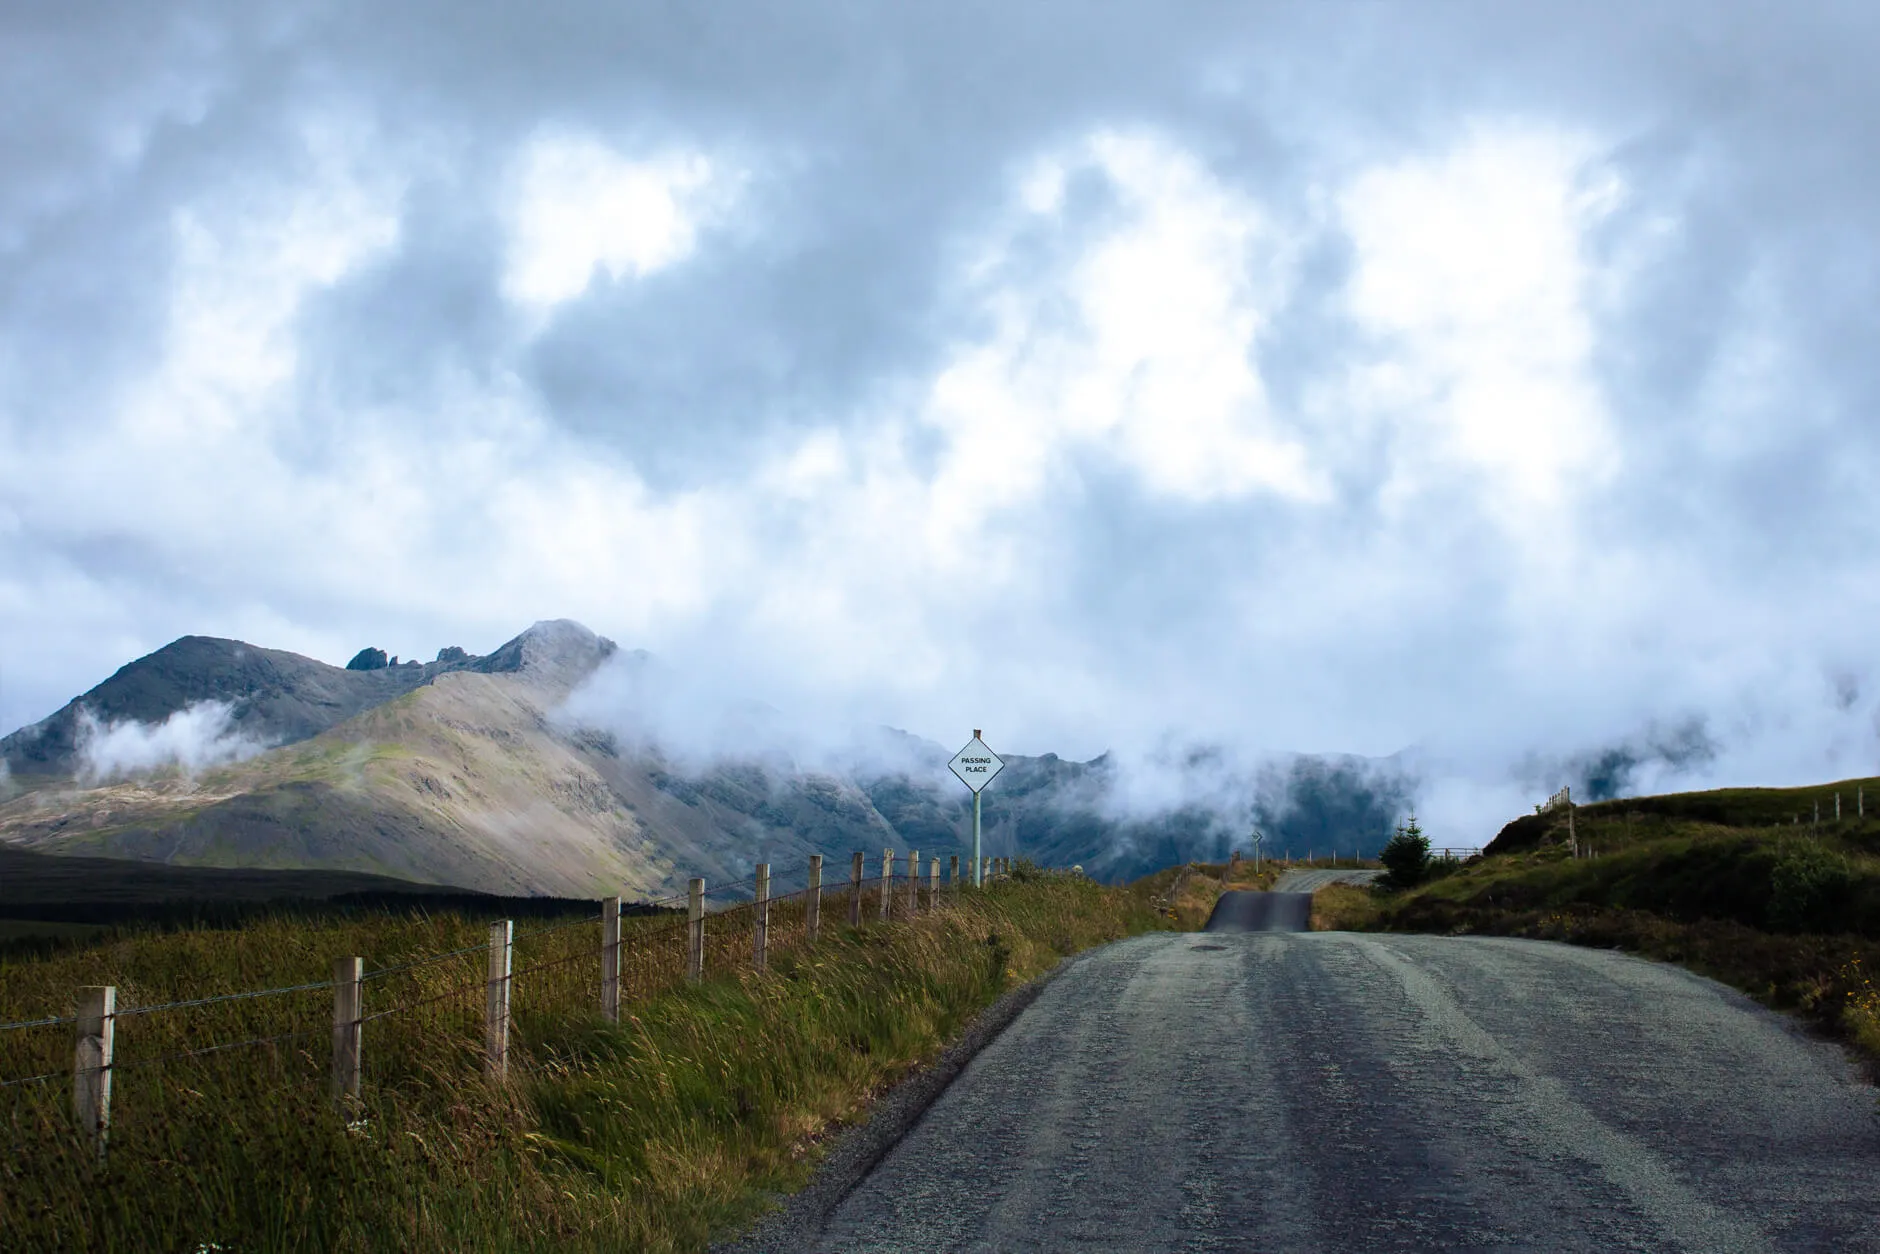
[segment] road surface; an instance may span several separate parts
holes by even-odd
[[[1283,872],[1274,885],[1274,891],[1309,893],[1335,883],[1368,884],[1382,876],[1383,872],[1379,870],[1296,869]]]
[[[1224,892],[1218,899],[1204,930],[1208,932],[1302,932],[1309,929],[1312,895],[1310,891],[1236,891]]]
[[[1880,1250],[1880,1121],[1874,1089],[1858,1084],[1846,1057],[1730,991],[1677,969],[1609,952],[1509,939],[1330,933],[1163,934],[1120,942],[1080,958],[987,1047],[836,1211],[805,1248],[829,1251],[1344,1251],[1448,1249],[1753,1251]]]

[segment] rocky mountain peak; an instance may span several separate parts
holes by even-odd
[[[522,675],[547,686],[570,689],[618,650],[615,643],[571,619],[557,619],[538,622],[476,663],[472,669],[492,674],[505,673]]]

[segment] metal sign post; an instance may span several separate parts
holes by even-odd
[[[1253,828],[1251,834],[1254,850],[1255,871],[1257,875],[1261,869],[1261,848],[1264,837],[1263,833],[1257,828]]]
[[[971,790],[973,798],[973,874],[975,887],[982,886],[981,831],[981,792],[1003,768],[1004,764],[981,740],[981,731],[974,728],[973,739],[949,763],[949,768]]]

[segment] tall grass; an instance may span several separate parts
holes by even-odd
[[[850,929],[841,895],[826,899],[822,940],[801,945],[801,908],[773,907],[771,969],[749,969],[749,908],[710,919],[711,977],[695,986],[683,981],[684,930],[663,917],[630,921],[628,1004],[618,1025],[599,1019],[598,923],[579,918],[518,928],[511,1080],[494,1084],[482,1076],[483,919],[458,915],[265,921],[238,931],[172,933],[0,965],[0,1022],[67,1008],[77,984],[114,983],[126,1009],[245,989],[321,981],[336,956],[359,954],[385,974],[367,985],[366,1014],[409,1005],[364,1026],[365,1094],[356,1107],[337,1110],[326,1096],[331,992],[323,989],[128,1016],[120,1021],[109,1158],[101,1165],[70,1127],[70,1023],[0,1034],[0,1080],[52,1070],[48,1083],[0,1089],[7,1153],[0,1171],[0,1231],[11,1245],[50,1249],[482,1250],[693,1249],[807,1176],[821,1138],[942,1045],[1005,988],[1090,945],[1161,925],[1143,893],[1028,871],[938,911]],[[255,1037],[283,1038],[217,1054],[171,1057],[204,1044]],[[391,970],[457,948],[468,953]]]

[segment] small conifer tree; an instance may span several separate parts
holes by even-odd
[[[1387,870],[1386,881],[1392,889],[1406,889],[1422,882],[1428,877],[1430,858],[1430,842],[1423,833],[1412,810],[1406,823],[1397,827],[1392,838],[1384,847],[1379,858]]]

